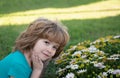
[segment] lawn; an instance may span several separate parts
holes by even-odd
[[[80,0],[82,1],[76,0],[70,0],[72,1],[66,0],[55,0],[51,1],[47,0],[9,0],[0,0],[0,59],[1,59],[11,52],[12,48],[13,48],[15,39],[16,39],[20,32],[24,31],[24,30],[28,25],[29,23],[39,17],[45,17],[51,19],[56,19],[56,18],[62,22],[68,27],[70,35],[70,41],[65,48],[65,50],[71,46],[71,45],[75,45],[79,42],[85,41],[86,40],[90,40],[92,41],[101,37],[104,37],[110,35],[120,35],[120,21],[119,23],[120,17],[120,1],[118,0]],[[49,66],[47,71],[46,74],[45,78],[52,77],[50,78],[55,78],[55,74],[56,68],[52,62]]]

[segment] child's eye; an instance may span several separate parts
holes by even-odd
[[[43,41],[46,43],[44,44],[49,44],[49,42],[47,41]]]
[[[53,47],[56,51],[58,48],[57,46],[53,46]]]

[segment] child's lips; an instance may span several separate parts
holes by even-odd
[[[43,52],[44,55],[48,57],[49,57],[49,55]]]

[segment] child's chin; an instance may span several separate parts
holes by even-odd
[[[48,60],[50,58],[44,58],[46,59],[41,59],[43,62]]]

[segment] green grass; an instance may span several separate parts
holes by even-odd
[[[71,44],[77,44],[79,42],[86,40],[90,40],[92,41],[100,37],[103,37],[109,35],[119,35],[120,33],[120,25],[119,21],[120,19],[120,15],[115,17],[110,17],[101,19],[97,19],[83,20],[75,20],[65,21],[64,23],[68,26],[71,37],[70,45]]]
[[[55,0],[51,1],[47,0],[6,0],[0,0],[0,59],[1,59],[11,52],[13,45],[14,47],[14,42],[17,37],[27,26],[30,22],[38,17],[45,16],[43,17],[52,18],[57,18],[60,20],[68,27],[70,35],[70,41],[65,48],[65,50],[71,46],[71,45],[75,45],[80,42],[87,40],[89,40],[93,41],[98,38],[100,37],[104,37],[110,35],[120,35],[120,21],[119,23],[120,17],[120,4],[119,6],[120,1],[118,0],[80,0],[82,1],[76,0],[70,0],[72,1],[66,0]],[[52,61],[49,66],[46,73],[45,78],[50,78],[48,77],[55,78],[55,70],[56,68]]]
[[[25,29],[25,28],[24,24],[23,26],[1,26],[0,29],[0,59],[4,57],[9,53],[11,52],[14,44],[15,40],[19,34],[19,33]]]

